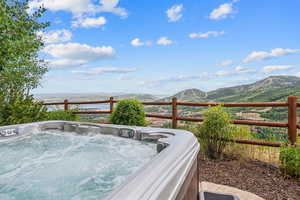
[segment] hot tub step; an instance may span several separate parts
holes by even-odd
[[[200,200],[239,200],[239,198],[235,195],[230,194],[218,193],[207,191],[200,191]]]

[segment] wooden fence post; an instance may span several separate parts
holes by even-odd
[[[110,113],[114,112],[113,111],[114,104],[113,99],[113,97],[110,97]]]
[[[172,99],[172,128],[176,129],[177,127],[177,99],[178,98],[174,97]]]
[[[68,104],[68,100],[66,98],[64,101],[64,109],[66,112],[69,108]]]
[[[288,137],[289,141],[293,146],[296,142],[297,138],[297,96],[289,96],[288,99]]]

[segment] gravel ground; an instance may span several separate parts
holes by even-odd
[[[199,164],[200,181],[206,181],[218,184],[221,184],[230,186],[253,193],[267,200],[300,200],[300,181],[284,175],[278,168],[269,164],[260,161],[252,160],[231,160],[213,161],[201,158],[200,159],[200,166]]]

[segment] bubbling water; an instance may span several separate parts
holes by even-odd
[[[101,134],[80,134],[69,132],[47,131],[41,133],[24,135],[23,136],[0,141],[0,199],[5,200],[101,200],[111,191],[123,182],[127,177],[135,172],[153,158],[156,154],[156,145],[152,143],[147,143],[139,141]]]

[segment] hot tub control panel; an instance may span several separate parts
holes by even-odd
[[[13,136],[18,134],[18,130],[16,129],[7,129],[1,130],[0,128],[0,136],[4,137],[8,137]]]

